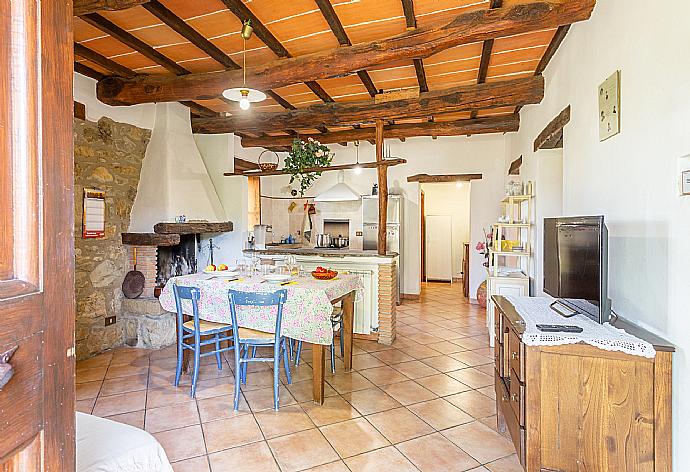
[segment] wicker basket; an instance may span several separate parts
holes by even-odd
[[[279,163],[279,159],[278,154],[274,152],[269,150],[264,150],[259,156],[258,162],[259,168],[263,171],[273,171],[277,170]],[[274,159],[270,159],[270,154],[273,154]],[[269,153],[268,157],[263,155]]]
[[[329,270],[328,272],[320,272],[312,271],[311,273],[313,277],[319,280],[329,280],[335,278],[338,274],[338,272],[333,270]]]

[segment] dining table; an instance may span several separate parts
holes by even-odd
[[[342,303],[342,322],[341,333],[344,343],[344,369],[348,373],[352,368],[354,304],[364,287],[359,275],[341,274],[330,280],[319,280],[309,275],[295,276],[284,282],[276,283],[261,275],[238,276],[234,275],[197,273],[170,278],[161,292],[159,302],[165,311],[176,312],[176,306],[172,287],[174,283],[180,286],[197,287],[200,291],[198,306],[199,319],[232,325],[228,294],[229,290],[260,293],[272,292],[283,289],[287,290],[287,299],[282,309],[281,336],[312,344],[313,401],[318,404],[324,404],[325,363],[325,349],[333,343],[333,330],[331,319],[334,304]],[[275,311],[268,307],[252,307],[237,311],[237,324],[241,327],[275,333]],[[192,313],[190,301],[184,301],[182,306],[185,320],[192,318],[187,314]],[[188,358],[183,365],[188,366]]]

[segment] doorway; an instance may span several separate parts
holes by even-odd
[[[420,187],[421,246],[420,251],[423,282],[431,281],[451,283],[460,281],[469,276],[464,259],[465,255],[464,245],[469,242],[470,232],[470,181],[465,181],[452,182],[422,183]]]

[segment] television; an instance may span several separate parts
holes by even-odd
[[[608,322],[611,315],[610,302],[607,291],[608,269],[608,233],[603,216],[585,216],[581,217],[544,218],[544,241],[543,278],[544,292],[557,299],[551,307],[563,316],[569,316],[580,313],[599,323]]]

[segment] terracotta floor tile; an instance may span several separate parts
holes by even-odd
[[[488,364],[493,364],[493,358],[487,356],[481,355],[471,351],[465,351],[457,353],[452,354],[449,356],[463,363],[468,366],[476,366]]]
[[[148,374],[149,369],[148,365],[142,366],[131,365],[127,364],[121,365],[111,365],[108,369],[105,378],[108,379],[112,379],[131,376],[136,375]]]
[[[271,439],[267,441],[280,467],[283,472],[294,472],[336,461],[340,458],[336,452],[318,429],[313,429]]]
[[[495,388],[493,384],[479,389],[476,389],[476,391],[485,395],[493,399],[497,398],[496,397]]]
[[[423,386],[437,395],[444,396],[455,394],[472,389],[470,387],[459,381],[452,378],[445,374],[438,374],[432,376],[416,379],[416,382]]]
[[[396,370],[400,372],[407,377],[411,379],[415,379],[432,375],[439,373],[437,370],[427,365],[420,361],[416,360],[415,361],[407,362],[402,363],[391,366]]]
[[[172,464],[174,472],[210,472],[210,469],[207,456],[201,456],[176,462]]]
[[[466,423],[444,431],[443,435],[479,462],[483,464],[505,457],[515,452],[515,449],[511,441],[479,422]]]
[[[309,429],[315,428],[314,424],[308,416],[299,405],[292,405],[290,406],[281,406],[279,411],[275,411],[271,409],[259,412],[255,414],[255,418],[266,439],[289,434]]]
[[[90,398],[92,399],[80,400],[76,401],[76,410],[83,413],[92,414],[95,403],[97,398]]]
[[[349,469],[353,472],[382,472],[386,471],[405,472],[417,472],[418,470],[407,458],[394,447],[387,447],[346,459],[345,461]]]
[[[163,447],[169,460],[172,462],[180,461],[189,458],[206,455],[206,450],[202,431],[200,425],[194,425],[183,428],[153,434]]]
[[[140,374],[136,375],[104,380],[100,395],[105,396],[136,391],[145,390],[147,389],[148,381],[148,375],[144,374]]]
[[[169,387],[161,388],[149,389],[147,394],[146,403],[146,408],[154,408],[171,405],[171,404],[182,403],[192,400],[190,393],[190,388],[187,386],[174,387],[170,386]]]
[[[414,358],[409,355],[398,349],[391,349],[389,350],[374,352],[373,356],[385,363],[390,365],[413,360]]]
[[[486,464],[486,468],[492,472],[523,472],[524,470],[518,459],[516,453],[509,456],[495,461],[490,463]]]
[[[76,384],[76,399],[77,401],[89,399],[97,397],[101,389],[102,381],[98,380],[96,381],[80,383]]]
[[[322,426],[355,418],[361,416],[358,411],[340,396],[325,398],[324,405],[317,405],[312,402],[307,402],[300,404],[313,422],[318,426]]]
[[[197,380],[196,398],[199,399],[212,398],[210,397],[232,394],[234,394],[234,376],[228,377],[216,378],[205,380]]]
[[[362,390],[345,394],[344,393],[343,398],[356,408],[361,414],[366,415],[377,413],[382,411],[400,407],[400,403],[378,388],[372,388],[370,389]]]
[[[385,366],[383,367],[374,368],[361,371],[360,373],[375,385],[380,386],[408,380],[406,376],[389,366]]]
[[[281,472],[274,458],[268,445],[265,441],[262,441],[210,454],[209,457],[212,472],[250,471]]]
[[[443,399],[436,399],[408,406],[408,409],[414,413],[431,426],[437,430],[441,430],[469,422],[474,421],[473,417]]]
[[[242,415],[237,417],[213,421],[202,424],[207,450],[211,453],[254,442],[260,441],[264,439],[260,429],[253,415]]]
[[[244,395],[252,411],[256,412],[274,408],[273,387],[258,389],[244,392]],[[279,408],[297,403],[296,401],[287,389],[281,384],[279,387]]]
[[[403,405],[407,405],[429,400],[437,397],[437,395],[412,380],[409,380],[393,384],[382,387],[385,392]]]
[[[390,444],[365,418],[358,418],[340,423],[330,425],[319,428],[328,441],[340,456],[343,459],[387,446]]]
[[[451,403],[477,419],[496,414],[496,405],[494,400],[473,390],[446,397],[446,399]]]
[[[140,429],[144,429],[144,422],[145,410],[138,411],[114,415],[107,417],[108,419],[139,428]]]
[[[351,472],[342,460],[337,461],[306,469],[302,472]]]
[[[91,368],[106,367],[110,364],[113,356],[113,352],[107,352],[109,353],[104,353],[85,360],[79,361],[76,364],[76,369],[79,370]]]
[[[384,362],[378,359],[371,354],[364,354],[353,356],[353,370],[362,370],[376,367],[385,366]]]
[[[487,341],[481,341],[477,339],[473,338],[462,338],[458,339],[454,339],[452,342],[467,350],[481,349],[487,347]]]
[[[458,352],[465,350],[465,349],[453,343],[448,341],[443,341],[445,342],[431,344],[427,346],[436,350],[445,355]]]
[[[372,424],[392,443],[397,443],[434,432],[431,427],[411,412],[405,408],[400,408],[383,412],[367,416],[367,420]]]
[[[142,391],[138,392],[133,392],[104,397],[99,397],[96,401],[93,414],[99,416],[107,416],[141,410],[145,408],[146,404],[146,391]]]
[[[294,382],[286,387],[295,400],[301,403],[302,402],[311,401],[313,398],[313,384],[312,380],[306,380],[304,381]],[[337,396],[338,394],[328,383],[324,383],[324,393],[325,397],[333,396]]]
[[[148,359],[152,351],[146,349],[130,348],[125,347],[123,348],[117,349],[112,352],[111,365],[141,365],[148,364]],[[143,364],[142,361],[146,361]]]
[[[192,400],[188,402],[156,408],[149,408],[146,413],[145,424],[146,431],[153,433],[199,424],[200,420],[196,402]]]
[[[474,389],[490,386],[494,385],[494,380],[493,376],[488,375],[474,368],[467,368],[447,373],[448,375]]]
[[[240,395],[238,411],[234,411],[234,395],[225,395],[213,397],[206,399],[198,399],[196,403],[198,407],[200,418],[202,423],[229,418],[251,413],[249,408],[243,395]]]
[[[495,367],[494,363],[489,363],[491,364],[486,364],[475,366],[474,368],[488,375],[493,376],[495,371]]]
[[[374,384],[364,377],[361,372],[350,372],[348,373],[341,373],[333,377],[326,379],[327,381],[335,391],[341,394],[374,387]]]
[[[438,433],[410,440],[396,446],[421,472],[458,472],[465,471],[479,465],[479,463],[439,433]]]
[[[441,372],[448,372],[468,367],[467,365],[455,359],[448,356],[438,356],[434,357],[422,359],[422,362],[432,367]]]
[[[101,367],[78,369],[76,371],[76,382],[77,384],[96,381],[102,381],[105,377],[108,368],[106,365]]]
[[[417,343],[416,345],[405,347],[405,353],[416,359],[420,359],[437,356],[441,353],[427,346]]]

